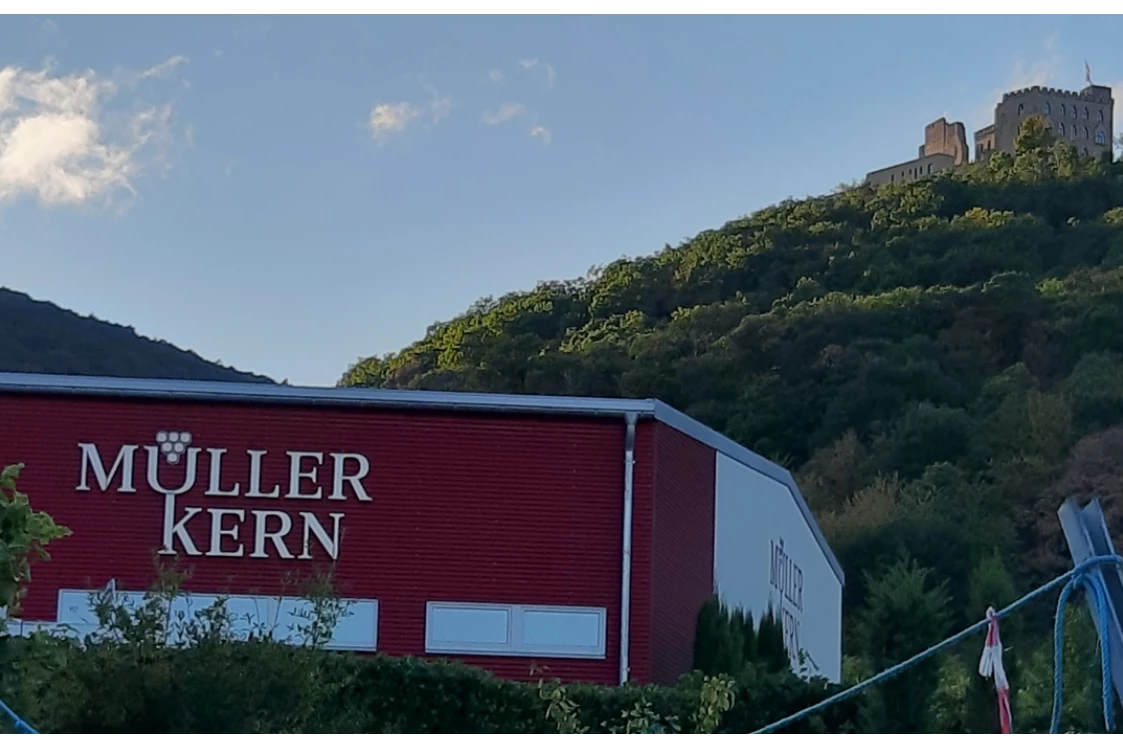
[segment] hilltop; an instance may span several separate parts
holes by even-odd
[[[482,300],[455,319],[432,326],[422,340],[393,355],[361,359],[342,376],[341,385],[660,398],[793,470],[847,572],[845,646],[851,676],[895,663],[1051,577],[1069,564],[1054,513],[1065,495],[1100,496],[1117,538],[1123,530],[1123,164],[1083,157],[1032,119],[1018,136],[1016,152],[907,184],[855,187],[814,199],[783,202],[647,257],[618,260],[578,280],[540,284],[535,290]],[[973,674],[979,651],[973,647],[900,681],[878,724],[886,731],[994,731],[993,693]],[[1048,612],[1013,623],[1003,639],[1023,637],[1008,661],[1024,725],[1047,719],[1051,644]],[[1087,680],[1086,705],[1094,728],[1098,685]],[[938,711],[926,705],[945,697],[951,700]]]
[[[12,372],[184,379],[241,382],[271,382],[268,378],[209,362],[193,352],[182,350],[166,342],[152,340],[138,335],[134,329],[79,315],[48,302],[38,301],[23,293],[0,287],[0,338],[3,342],[0,370]]]

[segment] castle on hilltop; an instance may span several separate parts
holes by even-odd
[[[1039,86],[1034,86],[1005,94],[995,108],[993,123],[974,133],[975,162],[985,161],[996,152],[1013,153],[1015,139],[1022,121],[1032,116],[1041,116],[1057,138],[1069,141],[1082,155],[1097,156],[1112,151],[1113,115],[1113,100],[1111,87],[1090,84],[1079,92]],[[868,173],[865,182],[875,186],[892,183],[908,182],[962,166],[970,161],[965,126],[960,122],[948,122],[944,117],[926,126],[924,144],[920,146],[917,158]]]

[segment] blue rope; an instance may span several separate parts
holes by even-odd
[[[1100,622],[1100,627],[1105,725],[1113,725],[1111,682],[1110,678],[1106,595],[1103,590],[1102,577],[1098,574],[1091,576],[1086,574],[1087,570],[1106,564],[1123,565],[1123,557],[1112,555],[1091,557],[1071,570],[1025,595],[996,613],[996,618],[1002,618],[1059,586],[1064,585],[1059,603],[1054,647],[1056,660],[1053,727],[1059,726],[1061,657],[1063,628],[1063,607],[1074,588],[1081,584],[1092,591]],[[876,685],[891,679],[932,656],[985,630],[989,621],[984,619],[966,629],[879,673],[816,704],[756,730],[753,734],[772,733],[853,697]]]
[[[12,721],[15,727],[19,732],[27,734],[39,734],[35,729],[21,718],[0,699],[0,711],[3,711]]]
[[[1081,569],[1076,571],[1062,589],[1058,601],[1055,618],[1054,639],[1054,697],[1050,733],[1059,733],[1062,713],[1064,608],[1073,591],[1082,586],[1094,604],[1100,641],[1103,711],[1106,732],[1114,732],[1114,703],[1110,665],[1110,653],[1108,633],[1109,619],[1107,595],[1101,572],[1097,569],[1091,574]]]

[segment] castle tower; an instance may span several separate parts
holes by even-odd
[[[1021,123],[1031,116],[1042,116],[1058,139],[1071,143],[1082,155],[1099,156],[1104,153],[1111,153],[1114,129],[1112,88],[1106,86],[1090,85],[1078,92],[1037,86],[1005,94],[995,108],[994,123],[974,133],[976,160],[985,160],[995,151],[1013,153],[1015,139]]]
[[[960,122],[948,123],[945,117],[925,126],[925,141],[918,149],[918,154],[916,159],[868,173],[866,179],[866,183],[877,186],[884,184],[908,182],[927,177],[945,170],[961,166],[969,161],[969,153],[964,125]]]
[[[945,118],[941,118],[925,127],[925,142],[921,153],[921,157],[942,154],[950,156],[954,159],[954,165],[959,166],[968,162],[969,158],[965,128],[962,122],[948,123]]]

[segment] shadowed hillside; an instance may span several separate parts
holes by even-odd
[[[26,294],[0,287],[0,370],[10,372],[186,379],[240,382],[271,382],[268,378],[248,373],[207,361],[193,352],[181,350],[172,345],[139,336],[134,329],[79,315],[50,303],[33,300]]]

